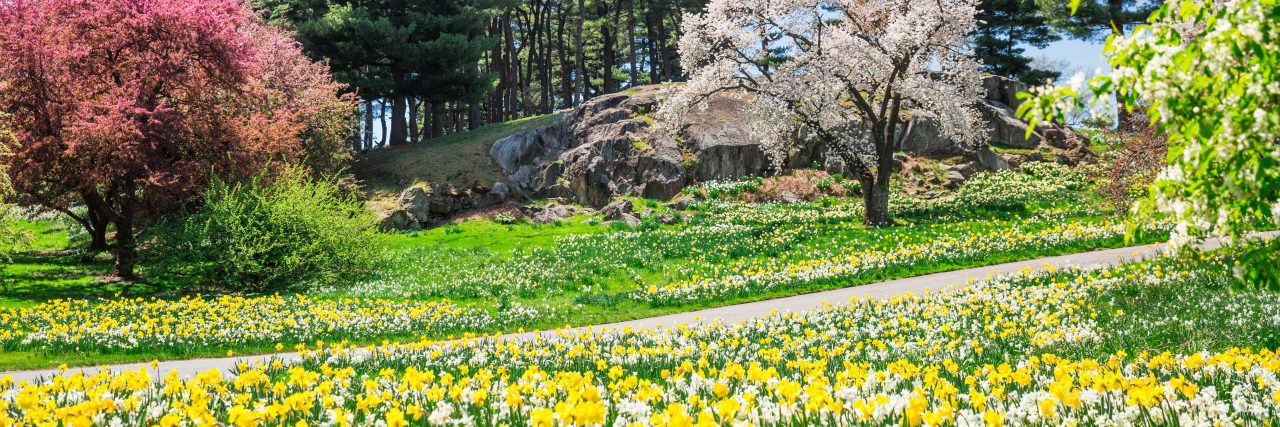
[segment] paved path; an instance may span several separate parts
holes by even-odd
[[[1041,270],[1047,265],[1062,266],[1073,265],[1088,268],[1099,268],[1114,265],[1127,260],[1151,257],[1164,251],[1166,244],[1153,244],[1036,259],[926,275],[788,297],[594,326],[594,329],[630,327],[640,329],[684,324],[693,325],[718,320],[725,323],[735,323],[765,316],[773,312],[805,311],[821,307],[824,303],[841,304],[855,296],[862,297],[882,298],[910,292],[917,293],[940,290],[951,285],[966,285],[970,279],[982,280],[993,274],[1006,274],[1025,269]],[[239,364],[275,358],[287,362],[299,359],[298,353],[280,353],[254,356],[181,360],[159,362],[159,372],[178,371],[180,376],[187,377],[215,368],[227,373]],[[58,373],[55,369],[0,373],[0,377],[10,375],[17,381],[45,378]],[[108,366],[111,371],[136,370],[149,364],[138,363]],[[1217,239],[1208,239],[1200,245],[1206,250],[1221,246]],[[98,372],[100,367],[75,368],[70,371],[82,370],[87,374]],[[518,339],[532,337],[534,333],[507,336]],[[543,331],[543,335],[554,335],[555,331]],[[1277,235],[1274,231],[1265,235]]]

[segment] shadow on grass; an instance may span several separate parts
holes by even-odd
[[[176,289],[177,285],[161,280],[147,280],[135,282],[118,281],[110,277],[113,267],[112,261],[99,257],[89,261],[82,260],[73,250],[52,252],[30,252],[14,255],[10,264],[0,267],[0,306],[31,306],[55,299],[94,299],[101,298],[150,296]]]

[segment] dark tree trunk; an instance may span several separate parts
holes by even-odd
[[[444,135],[445,124],[444,123],[445,107],[443,102],[433,102],[431,105],[431,121],[432,125],[431,134],[434,139]]]
[[[892,220],[889,214],[888,208],[889,190],[889,178],[882,179],[878,177],[867,179],[860,179],[863,189],[864,215],[864,225],[871,227],[879,227],[892,225]],[[876,175],[882,175],[877,171]]]
[[[393,99],[391,111],[391,121],[390,140],[389,145],[399,145],[404,144],[407,140],[406,105],[406,97],[401,94],[396,94]]]
[[[659,39],[657,45],[659,52],[663,81],[673,81],[672,56],[668,48],[669,35],[666,22],[665,10],[660,8],[657,13],[658,35]]]
[[[119,205],[120,209],[115,218],[116,238],[116,257],[115,270],[116,276],[124,280],[133,281],[139,278],[134,270],[137,260],[137,251],[134,230],[135,225],[136,193],[133,183],[131,183],[126,185],[124,193],[120,195]]]
[[[543,26],[545,30],[543,46],[541,74],[540,81],[541,90],[540,113],[544,114],[552,112],[552,82],[551,77],[553,66],[552,46],[555,39],[552,30],[551,20],[553,19],[551,2],[548,2],[547,7],[543,21]]]
[[[602,82],[603,86],[601,92],[605,94],[612,93],[617,91],[617,83],[612,71],[616,64],[616,34],[615,25],[616,19],[610,19],[609,3],[605,1],[600,1],[598,12],[604,22],[601,26],[600,30],[602,43]]]
[[[409,97],[407,102],[408,112],[408,125],[409,141],[412,143],[416,143],[420,142],[420,138],[418,120],[418,107],[420,103],[417,98]]]
[[[634,30],[636,25],[635,20],[635,11],[634,0],[626,0],[627,10],[627,31],[628,43],[627,43],[629,67],[629,78],[628,87],[634,87],[638,85],[638,79],[636,41]]]
[[[381,138],[378,144],[383,147],[387,146],[388,136],[387,115],[388,117],[386,97],[379,100],[379,119],[381,130]]]
[[[481,118],[481,112],[479,103],[475,102],[470,102],[468,109],[468,130],[473,130],[477,129],[483,125]]]
[[[104,251],[108,249],[107,233],[110,221],[105,213],[91,210],[87,213],[87,218],[92,227],[86,228],[91,239],[88,248],[90,252],[95,253]]]
[[[363,150],[371,150],[373,147],[373,120],[374,116],[373,103],[373,99],[366,99],[365,101],[363,143]]]
[[[660,44],[659,40],[657,10],[653,6],[646,12],[645,19],[647,34],[647,52],[649,71],[649,83],[660,83],[661,73],[661,66],[659,56]]]
[[[576,89],[575,93],[577,97],[574,104],[577,105],[583,102],[587,99],[587,91],[585,81],[585,61],[583,49],[584,44],[583,31],[585,16],[585,0],[578,0],[575,34],[576,67],[575,72],[575,85]]]
[[[565,107],[572,106],[574,101],[572,78],[572,72],[573,68],[569,53],[569,48],[565,36],[566,32],[565,29],[567,21],[567,11],[562,4],[557,25],[558,43],[558,57],[561,69],[560,70],[561,99],[560,104]]]
[[[90,243],[86,250],[92,255],[108,249],[107,232],[111,221],[109,208],[101,197],[96,192],[82,192],[81,196],[86,208],[86,213],[83,217],[72,213],[68,210],[63,211],[83,226],[90,237]]]

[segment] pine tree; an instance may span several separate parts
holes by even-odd
[[[1038,70],[1031,66],[1032,59],[1024,54],[1026,45],[1041,48],[1061,38],[1049,25],[1033,0],[985,0],[980,3],[977,19],[982,22],[974,35],[974,46],[976,55],[983,63],[983,71],[990,73],[1020,80],[1030,84],[1043,84],[1046,79],[1053,80],[1059,77],[1057,72],[1046,70]]]

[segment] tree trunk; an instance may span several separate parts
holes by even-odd
[[[635,27],[635,13],[634,0],[627,0],[627,29],[628,45],[629,77],[628,88],[638,86],[637,56],[636,47],[636,40],[634,31]]]
[[[583,102],[587,99],[586,86],[584,82],[585,78],[585,61],[583,49],[584,42],[583,37],[583,32],[585,9],[585,0],[578,0],[575,34],[576,65],[575,76],[575,95],[577,98],[574,104],[577,105]]]
[[[107,234],[108,228],[110,221],[106,213],[90,209],[87,214],[87,218],[92,227],[86,228],[91,239],[88,250],[93,253],[101,252],[108,249]]]
[[[603,22],[600,29],[602,44],[602,88],[601,93],[605,94],[612,93],[617,91],[617,83],[613,74],[613,69],[616,64],[616,32],[614,27],[616,21],[609,18],[610,14],[609,3],[605,1],[601,1],[599,5],[598,12],[601,17]]]
[[[388,117],[386,97],[379,100],[379,119],[381,131],[381,138],[378,144],[383,147],[387,146],[388,136],[387,115]]]
[[[126,185],[125,192],[120,197],[120,210],[115,217],[116,239],[116,257],[115,270],[116,276],[124,280],[133,281],[138,279],[135,269],[137,258],[137,251],[134,233],[134,225],[136,202],[135,186],[131,183]]]
[[[82,192],[81,197],[86,207],[86,214],[82,217],[67,210],[63,211],[83,226],[90,237],[90,243],[86,250],[92,255],[108,249],[107,234],[108,228],[111,222],[110,215],[108,208],[100,196],[93,192]]]
[[[662,74],[662,81],[667,82],[674,80],[673,65],[672,67],[673,56],[668,48],[669,33],[667,27],[665,9],[660,8],[657,13],[658,37],[657,47],[659,51],[659,60],[661,64]]]
[[[645,51],[649,59],[649,83],[657,83],[663,81],[658,58],[658,33],[657,10],[651,8],[644,13],[644,21],[645,31],[650,36],[645,38]]]
[[[540,83],[541,88],[540,113],[545,114],[552,112],[552,88],[551,77],[553,66],[552,46],[555,39],[552,31],[553,27],[551,23],[553,18],[551,2],[548,1],[544,19],[543,19],[545,30],[542,55],[543,59],[543,65],[541,70]]]
[[[574,100],[572,80],[572,72],[573,68],[568,49],[568,45],[565,36],[566,32],[565,29],[567,18],[567,12],[561,5],[561,10],[557,25],[558,51],[558,57],[561,69],[560,74],[561,95],[560,105],[564,107],[568,107],[573,105]]]
[[[409,97],[407,101],[408,113],[408,125],[409,141],[412,143],[416,143],[420,142],[420,138],[418,120],[418,107],[420,103],[417,98]]]
[[[481,112],[479,102],[470,102],[468,109],[468,130],[473,130],[477,129],[483,125],[481,118]]]
[[[374,116],[372,99],[365,99],[363,141],[363,150],[371,150],[373,147],[373,120]]]
[[[889,179],[872,178],[869,174],[860,179],[863,191],[864,213],[864,225],[871,227],[880,227],[892,225],[892,220],[889,214],[888,206],[889,192]],[[878,170],[876,175],[881,175]]]
[[[1127,109],[1123,100],[1120,99],[1118,92],[1113,93],[1116,105],[1116,129],[1123,132],[1136,131],[1141,131],[1141,129],[1131,129],[1131,121],[1130,114]],[[1126,35],[1123,23],[1117,24],[1113,22],[1113,33],[1118,39]],[[1118,4],[1122,2],[1115,0],[1110,0],[1110,9],[1115,10],[1123,6]]]
[[[431,115],[431,133],[433,138],[437,138],[443,136],[445,127],[444,121],[445,107],[443,102],[433,102],[431,105],[432,114]]]
[[[391,110],[391,121],[390,140],[389,145],[400,145],[406,143],[407,139],[406,106],[406,96],[402,94],[396,94],[393,98]]]

